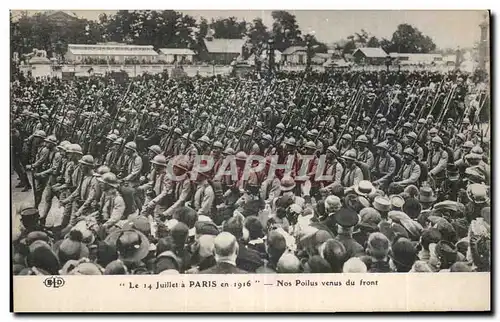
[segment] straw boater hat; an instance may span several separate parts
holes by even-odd
[[[376,196],[373,202],[373,206],[376,210],[384,212],[389,212],[391,209],[391,204],[390,200],[384,197],[378,196]]]
[[[367,196],[375,192],[376,190],[370,181],[366,180],[361,180],[354,188],[355,193],[361,196]]]
[[[424,202],[429,203],[427,202],[432,202],[436,201],[437,197],[435,196],[433,191],[432,188],[428,187],[421,187],[420,189],[419,200],[420,202]]]
[[[292,190],[295,188],[296,184],[293,178],[289,176],[286,176],[281,179],[280,191],[287,192]]]

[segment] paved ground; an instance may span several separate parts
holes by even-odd
[[[15,237],[19,230],[20,223],[18,213],[20,207],[24,204],[33,205],[34,201],[33,189],[26,192],[21,192],[22,188],[15,188],[18,182],[16,173],[11,176],[11,186],[12,196],[11,208],[13,220],[12,225],[12,229],[13,237]],[[61,222],[62,218],[62,208],[59,207],[58,199],[53,197],[52,206],[46,221],[46,226],[50,227]],[[44,203],[42,199],[39,209],[41,209],[41,207]]]

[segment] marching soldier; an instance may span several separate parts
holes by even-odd
[[[32,165],[28,165],[26,169],[31,170],[36,174],[34,175],[36,184],[35,195],[35,208],[40,204],[43,192],[48,181],[48,178],[37,174],[43,173],[46,170],[51,166],[53,162],[57,152],[56,150],[57,140],[55,136],[49,136],[44,140],[44,144],[39,148],[35,161]],[[41,135],[45,133],[40,133]]]
[[[342,186],[347,187],[351,187],[357,184],[363,180],[363,174],[361,169],[355,164],[356,160],[356,150],[350,150],[345,153],[342,157],[345,163],[345,167],[343,170],[341,177],[341,182]]]
[[[168,157],[171,156],[177,155],[179,152],[178,146],[180,142],[180,138],[182,134],[182,133],[181,129],[176,127],[173,131],[172,136],[166,142],[166,144],[164,148],[164,155]]]
[[[373,167],[374,163],[374,157],[372,152],[368,149],[368,145],[369,143],[368,138],[364,135],[360,135],[356,140],[357,148],[358,146],[357,153],[357,160],[362,163],[366,164],[367,168],[371,169]]]
[[[54,194],[52,187],[57,183],[57,178],[60,176],[63,164],[64,152],[64,146],[57,146],[53,155],[52,160],[47,169],[34,175],[35,179],[42,179],[42,178],[47,180],[42,196],[44,196],[44,200],[45,202],[40,213],[40,219],[44,221],[52,205],[52,201]],[[52,135],[47,138],[47,141],[49,141],[57,143],[57,139]]]
[[[375,159],[375,168],[372,174],[374,178],[378,178],[372,184],[385,188],[387,187],[390,181],[391,177],[396,169],[396,162],[394,158],[389,154],[389,148],[386,142],[382,142],[376,145],[378,151],[377,156]]]
[[[153,215],[156,220],[162,220],[161,216],[173,202],[172,197],[174,184],[166,170],[167,168],[167,160],[163,155],[159,154],[150,162],[153,164],[153,168],[151,172],[149,182],[139,187],[139,190],[146,192],[147,198],[142,210],[142,214],[149,214],[153,209]]]
[[[401,186],[405,187],[409,185],[417,185],[418,187],[419,179],[421,174],[421,170],[419,164],[415,161],[416,155],[413,149],[407,147],[403,152],[403,159],[404,163],[401,168],[398,175],[395,179],[395,184],[401,185]]]
[[[111,228],[117,227],[118,222],[125,219],[124,216],[126,207],[124,199],[118,191],[119,184],[116,175],[111,172],[109,172],[102,175],[98,180],[101,184],[103,192],[100,203],[101,207],[99,212],[100,222],[104,222],[102,225],[102,229],[107,232],[109,232]]]
[[[68,227],[73,227],[81,217],[80,218],[81,213],[77,214],[78,210],[88,198],[92,186],[91,181],[93,177],[92,169],[95,165],[93,155],[85,155],[78,161],[79,165],[73,172],[72,184],[77,184],[76,189],[66,198],[60,201],[60,204],[64,206],[71,203],[70,211],[63,214],[63,222],[60,227],[65,231],[68,230]]]
[[[352,136],[349,134],[347,133],[343,135],[342,136],[340,140],[338,149],[341,156],[343,156],[347,151],[351,150],[352,140]]]
[[[422,147],[417,143],[417,135],[414,131],[410,132],[406,135],[406,147],[412,148],[414,150],[416,157],[417,160],[420,161],[424,160],[424,151]]]
[[[326,153],[325,176],[332,176],[331,181],[325,182],[320,182],[321,187],[328,190],[335,184],[341,184],[342,175],[344,170],[342,164],[338,161],[339,153],[336,147],[332,145],[332,146],[328,147]]]
[[[109,173],[110,171],[109,167],[103,165],[98,168],[93,174],[92,178],[90,180],[88,189],[84,189],[90,191],[86,195],[86,199],[84,200],[82,205],[77,211],[74,218],[80,218],[85,217],[93,212],[97,207],[101,199],[102,195],[102,190],[99,183],[98,179],[102,177],[105,173]],[[85,194],[82,195],[85,197]]]
[[[445,176],[448,157],[448,153],[443,148],[443,141],[439,136],[435,136],[431,141],[432,146],[428,157],[427,164],[429,168],[429,175],[434,179],[436,188],[440,186]]]
[[[385,143],[387,144],[389,153],[392,154],[402,155],[402,144],[395,140],[395,134],[394,130],[390,129],[386,132],[386,139]]]
[[[458,133],[455,137],[453,141],[454,142],[450,142],[453,148],[453,158],[455,162],[463,157],[464,150],[463,152],[462,146],[465,142],[466,137],[465,136],[463,133]]]

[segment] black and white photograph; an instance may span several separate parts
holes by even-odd
[[[491,171],[490,12],[486,10],[382,10],[155,10],[10,10],[10,116],[11,274],[17,276],[230,274],[290,274],[397,273],[401,274],[467,272],[471,274],[491,272]]]

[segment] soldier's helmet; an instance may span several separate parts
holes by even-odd
[[[111,171],[109,167],[105,165],[100,165],[93,176],[100,177],[106,173],[110,172]]]
[[[222,142],[218,141],[216,141],[213,143],[213,147],[216,148],[223,149],[223,145]]]
[[[89,166],[94,166],[94,159],[92,155],[84,155],[78,162],[81,164]]]
[[[41,130],[37,130],[36,132],[35,130],[34,137],[42,138],[44,139],[46,138],[46,134],[45,131]]]
[[[363,143],[367,144],[369,143],[368,139],[365,135],[361,135],[354,141],[357,143]]]
[[[246,161],[246,160],[248,156],[244,151],[240,151],[238,152],[237,152],[235,156],[236,160],[241,161]]]
[[[137,151],[137,146],[135,142],[131,141],[129,143],[128,141],[125,145],[125,148],[135,151]]]
[[[162,151],[161,147],[158,145],[153,145],[149,147],[148,150],[151,151],[157,155],[161,153]]]
[[[106,184],[111,186],[115,188],[117,188],[119,184],[117,177],[114,173],[110,172],[106,172],[108,173],[104,173],[101,177],[97,179],[98,181]]]
[[[64,150],[62,151],[67,151],[68,146],[71,144],[69,141],[65,140],[61,142],[60,143],[57,147],[59,149]]]
[[[156,165],[165,167],[167,166],[167,162],[166,158],[163,154],[159,154],[155,156],[151,162],[151,163]]]
[[[51,135],[47,137],[44,141],[48,143],[50,143],[54,145],[57,145],[58,142],[56,137],[53,135]]]
[[[81,155],[83,155],[82,149],[80,145],[76,144],[70,144],[69,146],[68,144],[67,151],[69,153],[75,153]]]
[[[434,136],[436,137],[432,138],[431,142],[433,143],[437,143],[441,145],[443,145],[443,140],[438,136]]]
[[[305,143],[304,146],[306,149],[315,150],[316,150],[316,145],[313,141],[309,141]]]

